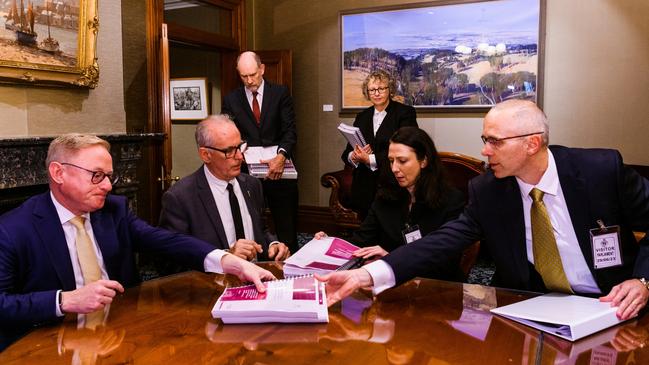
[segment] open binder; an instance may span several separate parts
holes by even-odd
[[[616,315],[617,307],[613,307],[607,302],[600,302],[598,299],[558,293],[550,293],[516,303],[492,309],[491,312],[512,320],[551,334],[568,340],[574,341],[622,322]]]
[[[225,324],[236,323],[256,323],[279,322],[291,323],[312,322],[329,322],[328,310],[324,283],[319,282],[312,275],[265,282],[266,289],[264,293],[259,293],[254,285],[226,288],[215,304],[211,313],[214,318],[220,318]]]
[[[362,266],[363,261],[362,258],[356,258],[351,254],[360,248],[338,237],[324,237],[318,240],[313,239],[306,244],[284,262],[283,272],[286,277],[291,276],[311,274],[315,273],[324,274],[338,270],[346,270]]]

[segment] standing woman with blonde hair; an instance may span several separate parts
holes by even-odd
[[[380,168],[387,163],[387,152],[390,138],[395,131],[404,126],[412,126],[417,127],[416,114],[414,107],[405,105],[394,100],[396,90],[395,81],[388,72],[381,70],[375,70],[367,76],[362,86],[363,94],[373,105],[357,114],[353,125],[359,128],[367,144],[365,147],[347,145],[341,156],[344,163],[354,167],[352,183],[352,208],[358,213],[361,220],[365,218],[376,193]]]

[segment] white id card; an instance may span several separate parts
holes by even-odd
[[[402,232],[402,234],[406,243],[407,244],[408,244],[417,240],[421,238],[422,236],[420,231],[418,225],[412,225],[414,226],[409,226],[405,229]]]
[[[620,227],[618,226],[613,226],[605,227],[601,223],[600,228],[592,229],[590,230],[591,242],[593,253],[593,263],[595,269],[599,269],[623,265],[622,264],[622,259],[619,233]]]

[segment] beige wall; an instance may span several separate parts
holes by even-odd
[[[126,132],[123,90],[122,46],[121,21],[121,1],[98,1],[99,27],[97,52],[100,74],[99,84],[96,89],[50,88],[27,86],[0,86],[0,138],[20,136],[54,135],[69,132],[120,133]]]
[[[628,163],[649,165],[649,150],[646,146],[646,125],[649,113],[649,0],[547,0],[544,108],[550,120],[552,142],[573,146],[618,148]],[[376,6],[418,2],[411,0],[256,0],[248,2],[253,8],[254,41],[249,48],[262,49],[293,49],[293,87],[298,126],[298,161],[300,173],[300,204],[327,205],[328,191],[319,185],[319,176],[325,172],[340,169],[343,163],[338,159],[345,143],[334,128],[342,119],[351,123],[352,118],[342,118],[337,111],[340,106],[340,37],[338,27],[339,11]],[[433,136],[439,149],[479,156],[480,149],[481,115],[472,114],[439,115],[419,114],[419,124]],[[322,104],[334,104],[334,112],[322,112]]]

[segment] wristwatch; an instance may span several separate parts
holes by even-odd
[[[647,281],[644,277],[641,277],[637,279],[642,283],[640,284],[643,284],[646,289],[649,290],[649,281]]]

